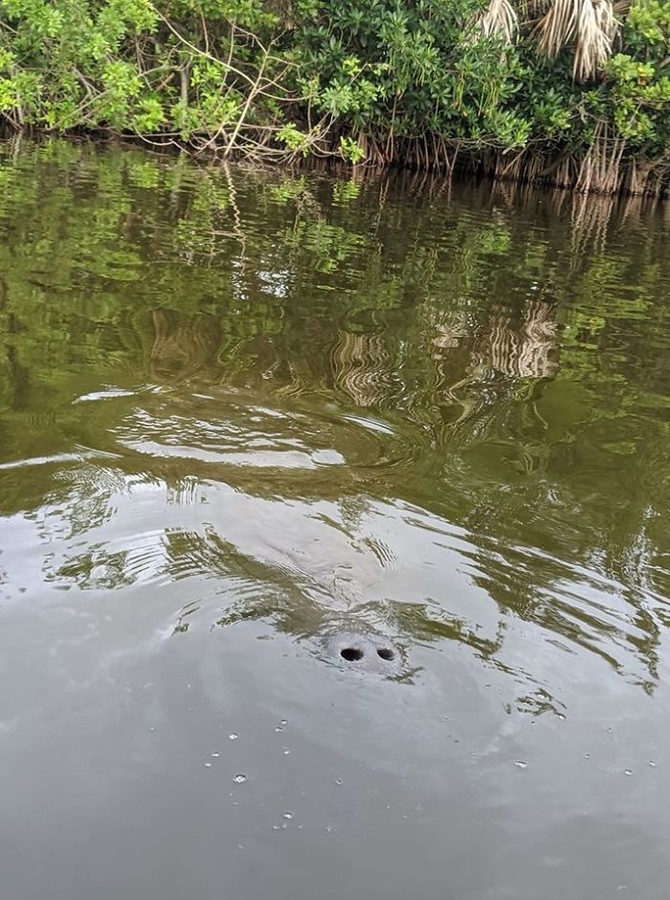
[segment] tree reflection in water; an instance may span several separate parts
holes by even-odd
[[[517,682],[519,709],[561,708],[535,673],[532,647],[523,666],[506,658],[510,622],[530,624],[540,639],[593,654],[650,692],[658,678],[658,651],[667,613],[667,479],[668,309],[656,306],[670,280],[669,262],[661,251],[668,227],[657,220],[609,217],[592,245],[582,217],[564,218],[538,204],[532,223],[499,190],[451,196],[370,180],[343,202],[328,177],[303,177],[294,192],[283,175],[185,167],[180,160],[97,153],[55,142],[6,162],[2,213],[4,282],[0,302],[2,430],[2,515],[30,517],[41,539],[41,578],[45,584],[103,590],[191,578],[221,586],[216,604],[186,604],[172,625],[178,635],[200,620],[227,625],[254,617],[310,642],[335,622],[355,620],[417,646],[457,643]],[[79,462],[16,468],[15,463],[72,453]]]

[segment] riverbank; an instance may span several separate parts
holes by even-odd
[[[9,129],[138,137],[151,146],[185,148],[192,154],[286,163],[304,159],[338,159],[352,166],[401,167],[446,173],[465,172],[511,181],[573,189],[585,193],[667,196],[670,176],[670,9],[658,0],[546,0],[524,5],[503,0],[397,3],[378,0],[266,2],[242,0],[208,6],[195,0],[6,0],[0,4],[0,118]]]

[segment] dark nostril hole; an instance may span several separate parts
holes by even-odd
[[[377,653],[379,657],[385,660],[389,661],[394,658],[394,652],[389,648],[382,647],[377,649]]]
[[[363,653],[361,649],[350,647],[342,649],[340,653],[341,657],[348,661],[357,661],[363,658]]]

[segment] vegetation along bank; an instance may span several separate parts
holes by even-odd
[[[137,136],[156,145],[174,144],[192,150],[266,161],[335,156],[353,164],[398,165],[452,172],[456,167],[494,176],[607,193],[666,195],[670,179],[670,0],[272,0],[0,0],[0,115],[6,126],[61,132],[88,131]]]

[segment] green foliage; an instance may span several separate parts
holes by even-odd
[[[356,141],[349,137],[341,136],[339,148],[342,158],[355,165],[361,161],[365,156],[364,150],[360,147]]]
[[[226,141],[226,128],[237,126],[248,96],[262,90],[287,64],[280,60],[280,70],[265,46],[278,19],[258,0],[231,0],[225,3],[194,0],[45,0],[1,0],[0,11],[0,112],[15,125],[33,125],[63,132],[77,126],[141,134],[176,133],[185,141],[215,135]],[[258,120],[263,117],[263,104],[255,104],[253,112]]]
[[[366,161],[427,166],[446,164],[457,148],[476,161],[491,153],[584,157],[603,134],[623,142],[622,166],[630,161],[668,168],[670,141],[670,5],[663,0],[633,0],[615,43],[616,52],[595,79],[576,84],[567,50],[549,64],[538,56],[534,24],[521,22],[518,39],[478,27],[490,0],[286,0],[281,3],[264,0],[0,0],[0,115],[14,127],[33,126],[59,132],[80,128],[135,134],[191,147],[263,158],[334,154],[353,164]],[[520,17],[527,8],[520,1],[515,6]]]
[[[643,146],[649,155],[667,155],[670,144],[670,71],[668,67],[670,43],[670,5],[659,0],[636,0],[627,18],[625,28],[625,52],[619,53],[610,60],[606,71],[612,82],[611,94],[614,121],[620,134],[633,146]]]
[[[332,0],[321,5],[319,16],[312,21],[306,20],[300,32],[301,77],[310,84],[316,79],[316,106],[336,117],[355,135],[362,132],[373,138],[415,139],[427,134],[510,147],[525,143],[530,127],[510,105],[523,79],[523,68],[516,52],[494,39],[474,41],[468,38],[467,24],[482,6],[475,0],[421,0],[413,4],[387,0],[374,0],[364,4],[357,0]]]
[[[278,130],[276,138],[279,142],[284,144],[290,150],[305,156],[309,153],[309,136],[301,132],[292,121],[284,125]]]

